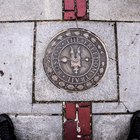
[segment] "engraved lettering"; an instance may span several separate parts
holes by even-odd
[[[85,79],[85,77],[81,77],[81,81],[83,82],[87,81]]]
[[[66,81],[70,82],[71,78],[72,77],[68,77],[68,80]]]
[[[71,82],[73,83],[74,82],[74,78],[71,78]]]
[[[75,78],[76,83],[80,82],[79,81],[79,78]]]
[[[58,71],[57,74],[60,75],[62,74],[62,71]]]
[[[64,32],[63,32],[58,35],[50,42],[46,51],[43,63],[44,63],[45,71],[50,80],[58,87],[60,87],[67,90],[73,91],[77,91],[84,90],[89,88],[93,85],[97,84],[99,80],[103,77],[103,75],[105,72],[107,61],[106,51],[105,51],[103,43],[93,34],[88,31],[79,29],[70,29]],[[55,46],[51,43],[54,42]],[[44,62],[48,62],[49,59],[49,64]],[[102,63],[103,61],[104,65]]]
[[[72,40],[72,42],[77,42],[77,38],[75,37],[73,37]]]
[[[84,76],[88,79],[91,79],[87,76],[89,75]]]

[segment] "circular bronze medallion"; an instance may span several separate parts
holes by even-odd
[[[53,84],[60,88],[71,91],[78,91],[85,90],[89,88],[94,85],[95,86],[103,76],[105,72],[107,65],[107,55],[103,42],[94,34],[89,31],[82,29],[77,28],[75,29],[69,29],[65,31],[64,31],[55,37],[53,39],[49,44],[46,50],[46,51],[43,63],[46,74]]]

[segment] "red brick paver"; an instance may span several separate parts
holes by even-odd
[[[72,11],[73,10],[74,12],[75,8],[75,0],[64,0],[64,10],[67,10]]]
[[[64,139],[67,140],[76,140],[77,138],[77,132],[76,131],[77,127],[77,123],[75,121],[71,120],[70,120],[66,122],[65,121],[64,128]]]
[[[75,20],[76,19],[75,12],[73,11],[69,11],[71,12],[65,12],[64,15],[64,19],[67,20]]]
[[[76,0],[77,13],[77,17],[81,17],[79,18],[86,16],[87,7],[86,6],[86,0]]]
[[[74,103],[66,103],[65,111],[66,113],[66,119],[71,119],[75,120],[76,118],[76,104]]]
[[[81,107],[87,107],[91,105],[90,102],[82,102],[78,104],[80,108]]]
[[[90,124],[90,108],[88,107],[84,108],[79,108],[78,111],[78,116],[79,124],[78,124],[81,130],[80,133],[82,135],[90,135],[91,131]]]

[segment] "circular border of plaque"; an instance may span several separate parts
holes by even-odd
[[[46,49],[45,55],[43,60],[43,64],[45,72],[47,76],[52,83],[59,88],[62,88],[68,91],[81,91],[86,90],[92,87],[93,86],[97,86],[98,82],[101,80],[105,73],[107,68],[108,57],[107,52],[105,46],[103,42],[100,38],[93,33],[85,29],[79,28],[71,28],[66,30],[65,30],[58,34],[51,40]]]

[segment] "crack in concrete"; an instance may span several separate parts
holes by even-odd
[[[139,34],[136,34],[136,35],[129,45],[127,46],[135,45],[136,41],[138,41],[139,37],[138,38]]]
[[[119,103],[123,103],[122,104],[125,108],[127,111],[127,113],[131,113],[130,112],[128,108],[125,104],[126,103],[122,102]]]

